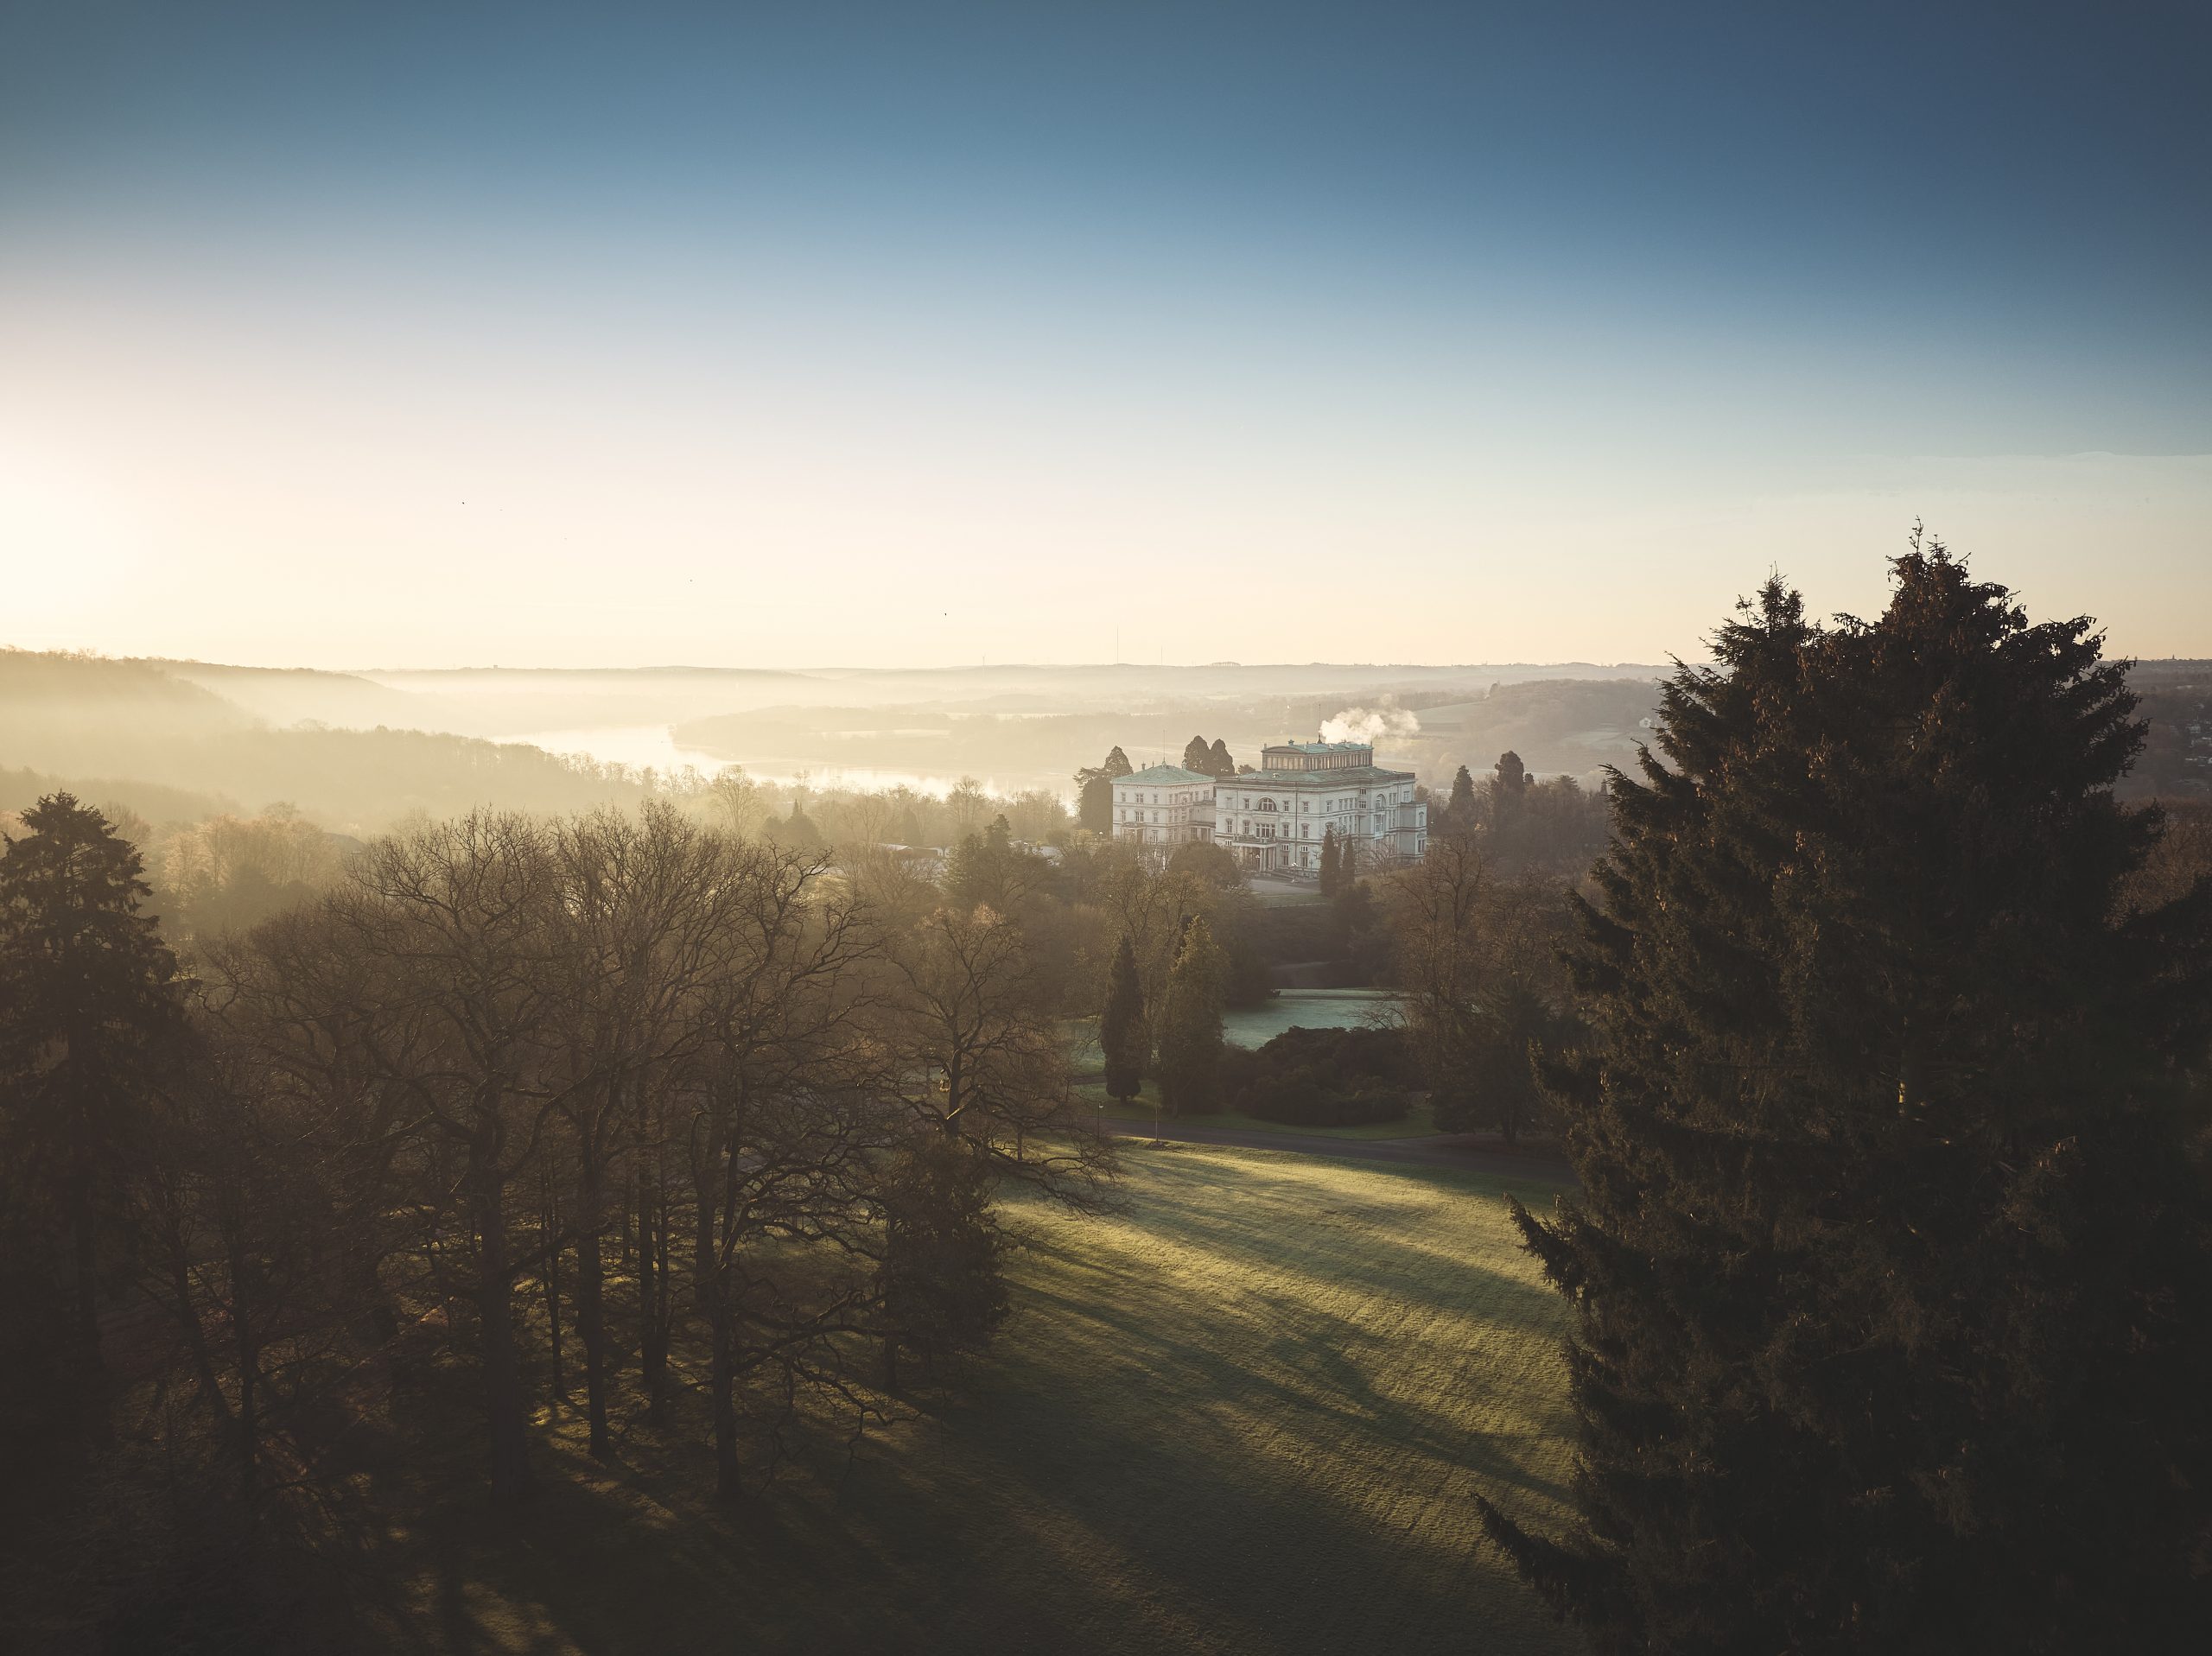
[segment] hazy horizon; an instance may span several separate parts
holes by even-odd
[[[1821,612],[1879,609],[1886,560],[1917,517],[2043,614],[2094,614],[2125,654],[2212,651],[2212,221],[2192,207],[2212,161],[2200,99],[2205,19],[2155,7],[2045,16],[1878,6],[1834,17],[1773,10],[997,7],[773,12],[665,6],[519,29],[495,15],[423,8],[15,6],[0,29],[0,545],[9,551],[8,643],[206,661],[377,668],[679,661],[731,666],[1338,659],[1653,662],[1690,651],[1775,567]]]

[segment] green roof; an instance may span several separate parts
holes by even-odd
[[[1112,779],[1117,785],[1125,783],[1178,785],[1192,784],[1213,784],[1216,779],[1210,776],[1198,773],[1173,765],[1159,764],[1137,771],[1127,776]]]
[[[1416,773],[1370,765],[1310,771],[1255,771],[1224,783],[1223,786],[1253,785],[1264,787],[1310,786],[1319,788],[1379,785],[1412,780]]]

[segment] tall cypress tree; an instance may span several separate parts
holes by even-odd
[[[1319,884],[1320,893],[1325,897],[1334,898],[1340,885],[1341,861],[1338,838],[1333,826],[1325,826],[1319,857]]]
[[[1576,1532],[1540,1538],[1483,1503],[1487,1532],[1600,1653],[2171,1649],[2202,1609],[2212,1536],[2212,1317],[2204,1171],[2188,1152],[2209,1018],[2208,887],[2152,913],[2125,911],[2117,892],[2158,830],[2154,814],[2122,810],[2109,791],[2143,739],[2130,694],[2085,620],[2031,625],[2007,594],[1916,536],[1880,621],[1808,625],[1796,595],[1773,581],[1719,638],[1719,666],[1676,670],[1641,783],[1615,777],[1616,833],[1574,961],[1593,1041],[1550,1075],[1583,1194],[1547,1221],[1515,1209],[1528,1245],[1577,1315],[1568,1374],[1579,1435]]]
[[[104,1266],[129,1209],[125,1189],[163,1076],[177,1063],[182,1024],[175,959],[139,905],[149,893],[137,850],[116,834],[101,813],[64,792],[41,798],[22,818],[29,834],[8,841],[0,860],[0,1205],[31,1227],[39,1252],[50,1252],[50,1272],[81,1369],[94,1374],[99,1367],[99,1305]]]
[[[1156,1084],[1163,1107],[1172,1114],[1185,1114],[1211,1108],[1217,1102],[1219,1059],[1223,1044],[1222,1018],[1226,999],[1226,960],[1203,915],[1190,919],[1168,977],[1160,1012]]]
[[[1147,1046],[1143,995],[1131,939],[1124,933],[1109,973],[1108,993],[1101,1017],[1099,1039],[1103,1057],[1106,1091],[1114,1100],[1125,1104],[1140,1092]]]
[[[1217,779],[1233,778],[1237,773],[1236,763],[1227,748],[1224,739],[1217,738],[1209,751],[1209,764],[1201,768]]]
[[[1186,745],[1181,758],[1182,767],[1200,775],[1210,774],[1211,750],[1208,744],[1202,735],[1194,735]]]
[[[1476,827],[1476,803],[1473,780],[1467,766],[1463,764],[1458,769],[1452,781],[1445,815],[1445,828],[1447,832],[1457,834],[1471,834]]]

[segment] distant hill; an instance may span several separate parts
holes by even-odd
[[[181,661],[155,660],[143,663],[219,696],[268,725],[286,726],[308,721],[360,728],[422,726],[425,720],[421,699],[357,675],[306,669],[270,669]]]
[[[12,792],[66,785],[86,798],[124,803],[156,823],[194,818],[215,809],[257,810],[276,801],[289,802],[327,828],[353,833],[375,832],[412,810],[451,815],[482,803],[535,811],[571,811],[642,797],[642,783],[613,769],[551,755],[531,746],[418,730],[274,727],[207,683],[245,684],[246,695],[265,699],[269,681],[245,669],[237,679],[188,663],[204,684],[156,663],[6,650],[0,652],[0,777]]]
[[[1658,702],[1658,669],[1647,677],[1599,680],[1554,678],[1497,684],[1482,698],[1416,709],[1419,728],[1410,745],[1426,778],[1440,790],[1463,763],[1478,777],[1489,771],[1504,752],[1512,751],[1535,773],[1586,776],[1605,765],[1625,765],[1632,760],[1637,745],[1649,739],[1649,724]]]

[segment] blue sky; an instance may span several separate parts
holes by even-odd
[[[1920,516],[2042,612],[2095,612],[2123,650],[2212,654],[2211,14],[2201,8],[1072,5],[536,8],[127,6],[0,3],[0,552],[35,568],[4,642],[319,663],[1071,660],[1134,658],[1624,659],[1684,652],[1772,565],[1799,579],[1816,608],[1878,606],[1884,559]]]

